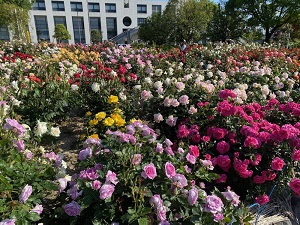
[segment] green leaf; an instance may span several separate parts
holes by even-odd
[[[32,212],[28,214],[26,218],[32,221],[37,221],[41,219],[40,215],[39,214],[35,212]]]
[[[150,222],[148,218],[141,218],[139,219],[138,220],[138,224],[141,225],[150,225]]]

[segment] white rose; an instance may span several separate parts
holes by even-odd
[[[51,127],[50,134],[55,137],[59,137],[60,135],[60,131],[59,127]]]

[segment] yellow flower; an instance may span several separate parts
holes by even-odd
[[[120,114],[122,113],[122,110],[119,108],[114,108],[114,112]]]
[[[97,119],[93,119],[89,121],[89,125],[92,126],[93,126],[97,125],[99,121]]]
[[[87,113],[86,111],[86,116],[91,116],[92,114],[89,110]]]
[[[128,122],[131,123],[132,123],[136,121],[141,121],[141,120],[133,118]]]
[[[117,120],[116,118],[115,123],[117,127],[121,127],[125,125],[126,123],[126,121],[124,119],[120,118],[118,119]]]
[[[105,118],[106,117],[106,113],[104,112],[100,112],[96,114],[95,117],[97,120],[101,120]]]
[[[88,137],[90,138],[99,139],[99,138],[98,134],[93,134]]]
[[[85,134],[81,134],[80,136],[80,140],[84,140],[86,136]]]
[[[108,103],[110,104],[114,103],[118,103],[118,96],[110,95],[108,98]]]
[[[106,126],[112,126],[114,123],[115,121],[110,117],[108,117],[103,120],[103,124]]]

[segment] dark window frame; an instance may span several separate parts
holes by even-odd
[[[109,13],[116,13],[116,4],[114,3],[105,3],[105,11]]]
[[[88,3],[88,11],[91,12],[100,12],[100,7],[99,3]]]
[[[33,3],[32,8],[34,10],[46,10],[46,8],[45,1],[43,0],[37,0]]]
[[[65,11],[64,1],[52,1],[52,10],[55,11]],[[56,7],[53,6],[57,5],[56,6]]]
[[[147,5],[143,4],[138,4],[137,7],[137,13],[146,14],[147,12]]]
[[[82,2],[70,2],[71,7],[71,11],[74,12],[83,12],[83,9]],[[81,7],[78,7],[79,6]]]

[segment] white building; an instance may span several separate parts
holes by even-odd
[[[64,24],[71,35],[71,39],[67,42],[71,44],[76,43],[91,43],[91,30],[98,30],[102,36],[102,40],[108,40],[122,33],[135,28],[145,21],[146,18],[157,12],[162,12],[167,4],[167,0],[105,0],[101,1],[97,0],[63,0],[59,1],[55,0],[36,0],[30,13],[29,32],[30,32],[31,42],[37,42],[40,40],[55,42],[54,36],[54,29],[56,24]],[[8,34],[3,27],[0,31],[0,39],[8,39]]]

